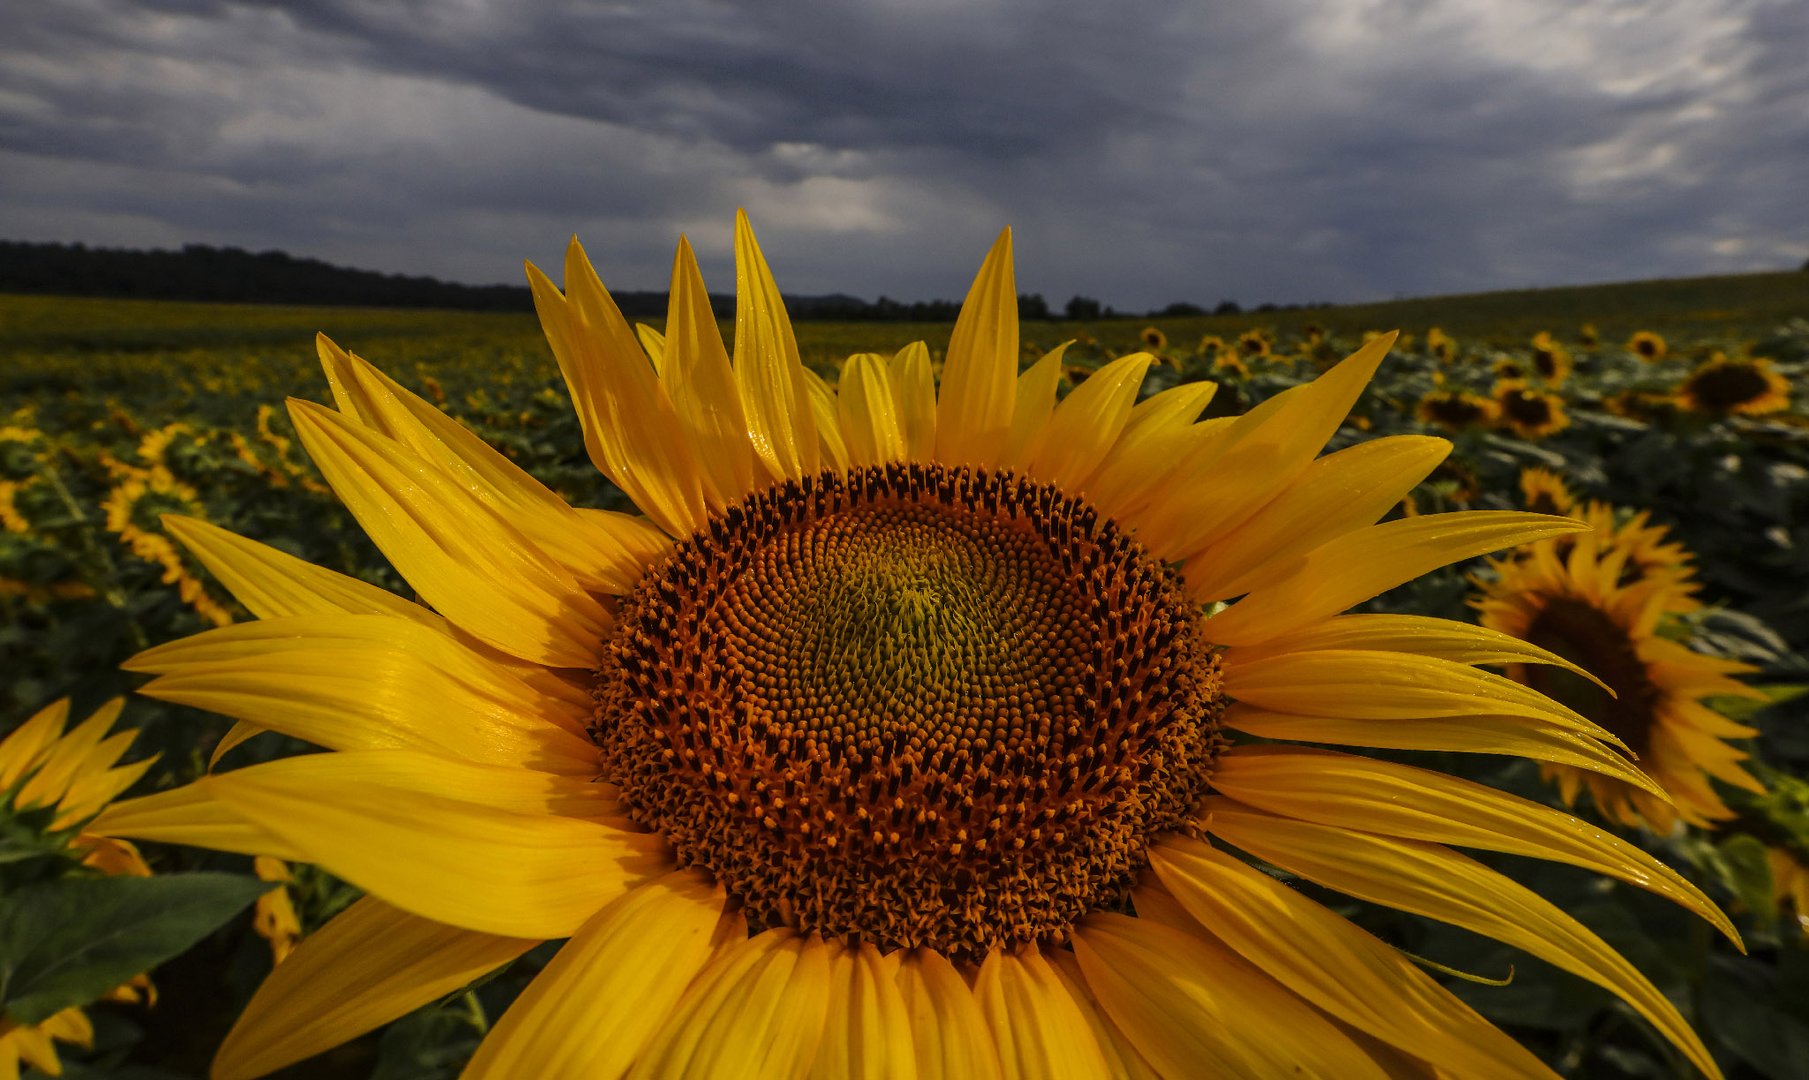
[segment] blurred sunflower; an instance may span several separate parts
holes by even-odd
[[[1802,937],[1809,938],[1809,863],[1796,851],[1780,846],[1767,846],[1766,853],[1771,879],[1773,896],[1780,913],[1792,919]]]
[[[1140,333],[1140,340],[1145,349],[1154,352],[1159,352],[1167,348],[1168,340],[1166,334],[1158,328],[1153,326],[1146,326]]]
[[[1558,395],[1533,389],[1522,380],[1506,379],[1497,383],[1491,395],[1498,411],[1496,421],[1523,439],[1536,440],[1564,429],[1570,422]]]
[[[150,871],[132,844],[88,830],[89,822],[154,764],[154,757],[125,765],[117,764],[136,736],[132,730],[107,735],[123,708],[123,699],[111,700],[74,728],[67,730],[70,703],[65,697],[40,711],[0,741],[0,822],[14,838],[33,836],[36,851],[68,857],[104,875],[150,876]],[[90,1046],[94,1030],[82,1008],[68,1008],[37,1024],[20,1024],[0,1016],[0,1078],[15,1080],[21,1063],[53,1076],[62,1074],[56,1042]],[[154,1000],[155,991],[143,975],[107,994],[109,1000]]]
[[[1422,397],[1416,405],[1415,412],[1419,419],[1454,432],[1470,427],[1493,424],[1499,416],[1499,408],[1492,399],[1460,391],[1435,390]]]
[[[1428,331],[1426,339],[1427,351],[1442,363],[1448,363],[1454,358],[1456,351],[1456,341],[1439,328],[1435,327]]]
[[[1551,1076],[1540,1062],[1387,944],[1219,845],[1227,845],[1333,889],[1495,936],[1615,991],[1708,1074],[1715,1063],[1666,998],[1603,942],[1553,905],[1445,843],[1570,861],[1656,891],[1733,932],[1704,896],[1654,859],[1560,812],[1433,771],[1325,750],[1234,743],[1234,734],[1365,747],[1503,753],[1573,765],[1651,787],[1603,728],[1474,664],[1562,661],[1500,634],[1437,619],[1337,612],[1439,565],[1575,530],[1574,522],[1515,512],[1471,512],[1375,523],[1450,451],[1443,439],[1393,436],[1317,458],[1388,350],[1388,337],[1243,416],[1195,422],[1215,388],[1187,383],[1136,402],[1149,355],[1115,359],[1057,402],[1058,352],[1020,374],[1009,232],[987,257],[955,325],[938,393],[924,346],[849,360],[834,388],[804,369],[775,283],[743,217],[736,220],[738,331],[730,358],[687,244],[677,254],[663,366],[656,372],[576,243],[560,290],[530,267],[537,305],[597,464],[649,517],[572,509],[454,422],[353,356],[321,343],[338,410],[296,402],[296,429],[325,476],[429,609],[195,521],[174,528],[262,621],[208,632],[137,656],[151,696],[210,707],[332,750],[243,768],[113,808],[110,831],[312,861],[371,894],[299,944],[257,993],[216,1058],[216,1077],[264,1074],[374,1028],[556,937],[568,940],[485,1038],[467,1076],[877,1075],[1002,1076],[1232,1073],[1380,1078],[1404,1062],[1474,1077]]]
[[[1600,338],[1598,328],[1592,323],[1583,323],[1578,332],[1578,342],[1586,348],[1593,348],[1599,345]]]
[[[1237,341],[1237,348],[1240,355],[1247,359],[1251,359],[1270,355],[1272,351],[1272,344],[1267,334],[1260,330],[1252,329],[1241,334]]]
[[[1628,419],[1650,423],[1676,413],[1676,399],[1674,394],[1660,394],[1629,388],[1614,393],[1602,399],[1602,408],[1611,414]]]
[[[1573,360],[1570,353],[1547,332],[1540,332],[1532,339],[1532,348],[1529,359],[1534,373],[1547,384],[1554,388],[1563,385],[1573,368]]]
[[[1221,352],[1216,355],[1213,361],[1212,368],[1215,374],[1241,380],[1248,380],[1251,374],[1249,367],[1240,356],[1231,352]]]
[[[1626,346],[1628,350],[1645,362],[1654,363],[1664,359],[1668,352],[1668,347],[1664,338],[1655,332],[1642,330],[1634,333],[1629,339]]]
[[[1781,411],[1789,407],[1789,383],[1765,358],[1731,359],[1720,353],[1715,353],[1710,360],[1699,366],[1677,388],[1674,398],[1679,406],[1693,412],[1715,416],[1734,414],[1756,416]]]
[[[1519,481],[1524,506],[1532,512],[1556,515],[1569,515],[1576,505],[1577,501],[1566,483],[1558,474],[1544,468],[1528,467],[1521,471]]]
[[[1548,779],[1556,779],[1565,802],[1573,805],[1585,784],[1602,815],[1629,828],[1644,823],[1661,836],[1670,832],[1678,819],[1699,828],[1734,816],[1713,789],[1709,777],[1761,794],[1764,788],[1738,764],[1749,756],[1725,742],[1757,733],[1715,712],[1702,699],[1717,696],[1763,696],[1731,677],[1752,670],[1745,665],[1695,652],[1658,632],[1667,620],[1694,607],[1689,585],[1662,574],[1641,574],[1631,564],[1634,550],[1650,543],[1637,529],[1616,528],[1611,523],[1583,533],[1529,545],[1512,557],[1490,560],[1495,576],[1477,600],[1481,625],[1538,646],[1577,665],[1575,669],[1517,664],[1508,667],[1509,677],[1596,720],[1625,743],[1670,799],[1591,773],[1546,761],[1540,767]]]

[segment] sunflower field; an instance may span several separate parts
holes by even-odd
[[[1569,530],[1439,567],[1357,603],[1354,612],[1464,623],[1500,700],[1555,702],[1644,769],[1645,787],[1605,773],[1552,726],[1543,758],[1499,746],[1483,722],[1458,746],[1459,716],[1378,718],[1391,732],[1359,745],[1335,722],[1274,705],[1240,729],[1251,752],[1210,781],[1213,798],[1238,800],[1204,829],[1264,866],[1266,877],[1363,929],[1560,1075],[1583,1077],[1809,1077],[1809,287],[1786,280],[1784,299],[1747,318],[1661,319],[1519,298],[1510,318],[1416,304],[1395,324],[1386,310],[1021,325],[1018,390],[1046,384],[1060,403],[1135,368],[1124,409],[1186,386],[1194,427],[1260,411],[1400,329],[1378,371],[1323,447],[1328,455],[1403,435],[1402,454],[1438,444],[1419,481],[1360,524],[1474,511],[1526,511],[1575,519]],[[185,638],[263,620],[285,604],[242,568],[309,563],[386,592],[400,608],[453,610],[397,571],[302,443],[331,429],[285,399],[346,403],[356,355],[475,434],[565,504],[634,515],[638,503],[600,474],[541,325],[530,316],[0,297],[0,1000],[0,1076],[175,1078],[226,1075],[458,1077],[471,1061],[500,1075],[564,1075],[541,1059],[509,1058],[501,1019],[542,973],[559,977],[560,943],[487,936],[490,952],[448,959],[432,978],[379,1004],[326,997],[254,1045],[244,1031],[286,1005],[258,988],[330,924],[360,918],[363,891],[288,844],[242,851],[199,824],[190,847],[169,805],[193,784],[308,754],[318,745],[242,722],[259,691],[232,678],[234,659],[185,659]],[[1441,901],[1359,874],[1309,843],[1315,829],[1354,828],[1336,802],[1283,804],[1270,781],[1279,743],[1304,743],[1483,786],[1544,808],[1622,862],[1463,839],[1465,809],[1425,802],[1428,824],[1380,840],[1398,867],[1446,842],[1474,848],[1472,865],[1550,902],[1608,951],[1540,936],[1544,908]],[[947,377],[949,325],[798,323],[796,348],[833,414],[878,371],[900,372],[908,354]],[[1288,1005],[1364,1052],[1364,1075],[1434,1075],[1423,1056],[1294,985]],[[1099,982],[1105,1069],[1119,1075],[1168,1075],[1166,1030],[1124,1028]],[[1153,962],[1102,933],[1041,970],[1076,988],[1109,965]],[[387,943],[375,934],[349,985],[383,986]],[[1254,662],[1227,675],[1230,697],[1288,699],[1289,688],[1259,689]],[[660,322],[634,328],[653,370],[679,345]],[[1256,827],[1246,805],[1299,818],[1298,847]],[[1646,993],[1602,955],[1650,980]],[[161,824],[133,829],[134,806]],[[1713,1062],[1688,1048],[1692,1026]]]

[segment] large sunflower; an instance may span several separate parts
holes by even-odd
[[[1731,359],[1717,352],[1692,372],[1675,390],[1674,399],[1679,406],[1690,411],[1713,416],[1740,415],[1758,416],[1781,411],[1789,407],[1789,383],[1766,358]]]
[[[1665,620],[1695,608],[1689,560],[1641,515],[1617,526],[1611,508],[1593,503],[1584,514],[1597,527],[1586,533],[1533,543],[1512,558],[1493,561],[1495,577],[1478,600],[1481,625],[1547,649],[1592,674],[1553,666],[1509,665],[1508,676],[1597,720],[1636,753],[1641,765],[1671,798],[1591,772],[1548,761],[1541,764],[1548,779],[1555,779],[1567,804],[1574,804],[1585,785],[1601,814],[1629,828],[1644,824],[1663,836],[1680,820],[1702,828],[1734,816],[1711,786],[1710,777],[1758,793],[1765,789],[1738,764],[1749,756],[1725,740],[1752,737],[1755,730],[1727,719],[1702,701],[1713,696],[1763,696],[1731,677],[1750,670],[1746,665],[1697,653],[1658,632]]]
[[[337,409],[295,403],[296,427],[327,479],[425,603],[410,602],[196,521],[172,527],[260,620],[161,646],[133,660],[153,696],[215,709],[334,751],[255,765],[116,807],[108,831],[315,862],[371,894],[300,944],[257,993],[216,1058],[217,1076],[253,1076],[304,1058],[459,988],[546,939],[570,938],[491,1031],[468,1070],[471,1076],[910,1075],[959,1077],[1231,1074],[1375,1077],[1425,1065],[1471,1077],[1551,1074],[1404,956],[1230,849],[1353,895],[1493,935],[1614,990],[1710,1074],[1715,1064],[1663,994],[1569,915],[1446,843],[1575,862],[1669,897],[1732,932],[1697,890],[1647,855],[1559,812],[1444,774],[1323,749],[1237,743],[1238,731],[1285,742],[1526,755],[1653,787],[1595,723],[1474,664],[1562,661],[1501,634],[1434,619],[1337,613],[1439,565],[1576,529],[1570,521],[1514,512],[1445,514],[1374,524],[1450,450],[1442,439],[1397,436],[1316,457],[1387,352],[1387,338],[1242,416],[1194,422],[1215,388],[1191,383],[1137,401],[1149,355],[1118,358],[1057,402],[1059,354],[1021,374],[1009,232],[987,257],[957,322],[937,389],[924,346],[849,359],[834,389],[803,366],[776,285],[743,218],[737,220],[737,339],[725,352],[689,247],[678,248],[663,360],[656,371],[575,243],[563,292],[530,268],[538,306],[597,464],[648,517],[571,508],[461,427],[360,360],[322,342]]]
[[[70,709],[66,698],[42,709],[0,741],[0,829],[15,843],[30,835],[38,837],[41,851],[76,860],[89,869],[107,875],[149,876],[150,871],[132,844],[92,831],[87,824],[117,796],[137,781],[156,759],[152,757],[126,765],[117,764],[135,739],[135,731],[107,734],[122,711],[123,699],[110,701],[72,729],[67,729]],[[71,1006],[36,1024],[21,1024],[0,1015],[0,1080],[17,1080],[21,1063],[53,1076],[62,1072],[56,1042],[87,1046],[93,1041],[93,1027],[82,1008]],[[155,996],[148,980],[141,976],[106,995],[112,1000],[138,1000]]]
[[[1536,440],[1555,433],[1569,426],[1570,421],[1560,396],[1532,388],[1522,379],[1499,380],[1491,393],[1497,408],[1498,423],[1522,439]]]

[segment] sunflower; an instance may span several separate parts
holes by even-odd
[[[1497,419],[1499,424],[1509,429],[1522,439],[1536,440],[1561,430],[1570,424],[1560,396],[1531,388],[1523,380],[1505,379],[1497,383],[1491,395],[1498,409]]]
[[[79,861],[83,866],[106,875],[149,876],[150,871],[132,844],[88,830],[88,823],[151,766],[155,757],[126,765],[117,764],[134,739],[135,731],[107,735],[123,708],[122,698],[107,702],[81,723],[68,731],[69,699],[61,699],[33,716],[0,741],[0,821],[14,836],[36,833],[49,845],[40,850]],[[62,1010],[37,1024],[21,1024],[0,1016],[0,1077],[17,1077],[21,1062],[50,1075],[61,1075],[57,1041],[87,1047],[93,1042],[93,1027],[81,1007]],[[155,995],[147,979],[141,976],[107,994],[113,1000],[137,1000]]]
[[[1767,846],[1766,853],[1771,879],[1773,897],[1779,911],[1794,922],[1801,936],[1809,939],[1809,863],[1797,852],[1784,846]]]
[[[460,426],[359,359],[321,342],[337,409],[295,403],[297,432],[336,491],[426,604],[417,604],[196,521],[172,526],[259,620],[160,646],[133,659],[151,696],[214,708],[331,751],[249,766],[115,807],[109,831],[315,862],[369,895],[301,942],[258,991],[215,1060],[217,1077],[254,1076],[305,1058],[465,985],[547,939],[569,939],[489,1032],[468,1076],[858,1075],[1003,1076],[1233,1073],[1379,1077],[1406,1062],[1477,1077],[1552,1074],[1398,951],[1227,848],[1346,893],[1497,936],[1617,992],[1709,1074],[1715,1063],[1662,993],[1561,910],[1446,843],[1573,862],[1657,891],[1732,932],[1707,898],[1652,858],[1560,812],[1433,771],[1288,742],[1511,754],[1567,763],[1650,787],[1601,727],[1475,664],[1559,660],[1500,634],[1429,618],[1337,613],[1433,567],[1577,528],[1563,519],[1500,510],[1375,523],[1450,451],[1444,440],[1400,435],[1317,457],[1387,352],[1386,338],[1243,416],[1195,422],[1215,388],[1185,383],[1137,402],[1148,354],[1115,359],[1057,402],[1058,353],[1021,373],[1009,231],[986,258],[954,329],[938,389],[924,345],[850,359],[833,388],[804,369],[777,287],[744,218],[737,218],[737,338],[726,351],[688,245],[679,244],[663,366],[656,373],[578,246],[569,249],[564,291],[530,268],[536,301],[596,463],[647,516],[571,508]]]
[[[1569,515],[1578,503],[1565,481],[1557,474],[1544,468],[1530,467],[1522,470],[1519,480],[1524,505],[1533,512],[1557,515]]]
[[[1573,367],[1572,355],[1547,332],[1541,332],[1533,338],[1530,359],[1533,371],[1550,387],[1558,387],[1567,379]]]
[[[1168,340],[1166,334],[1158,328],[1153,326],[1147,326],[1139,333],[1140,341],[1145,349],[1152,352],[1160,352],[1167,348]]]
[[[1782,411],[1789,406],[1789,383],[1766,358],[1730,359],[1721,353],[1715,353],[1710,360],[1697,367],[1676,389],[1674,399],[1679,406],[1693,412],[1715,416],[1734,414],[1756,416]]]
[[[1454,339],[1441,329],[1433,326],[1428,332],[1426,338],[1427,351],[1442,363],[1448,363],[1454,358],[1456,351],[1456,343]]]
[[[1237,348],[1240,355],[1247,359],[1252,359],[1270,355],[1272,351],[1272,344],[1268,335],[1261,330],[1253,329],[1241,334],[1237,341]]]
[[[1648,363],[1655,363],[1665,358],[1668,352],[1668,347],[1665,339],[1655,332],[1642,330],[1632,334],[1626,345],[1627,350]]]
[[[1218,375],[1240,380],[1246,380],[1250,378],[1250,369],[1241,356],[1231,352],[1221,352],[1215,355],[1212,366],[1213,372]]]
[[[1592,323],[1583,323],[1579,329],[1578,336],[1579,343],[1587,348],[1594,348],[1600,343],[1599,329]]]
[[[1454,432],[1470,427],[1493,424],[1499,418],[1499,407],[1494,400],[1462,391],[1448,390],[1435,390],[1421,398],[1415,408],[1416,415],[1424,422],[1437,425]]]
[[[1702,702],[1711,696],[1763,696],[1731,677],[1752,670],[1749,666],[1697,653],[1660,633],[1667,621],[1695,606],[1687,583],[1630,569],[1639,533],[1602,527],[1591,531],[1531,545],[1515,556],[1491,561],[1495,577],[1477,601],[1482,626],[1515,637],[1575,663],[1577,669],[1513,664],[1508,677],[1599,721],[1635,753],[1646,772],[1662,787],[1670,800],[1602,776],[1550,762],[1540,764],[1548,779],[1555,779],[1566,803],[1573,805],[1585,785],[1602,815],[1629,828],[1644,824],[1660,835],[1668,834],[1678,820],[1702,828],[1735,816],[1712,788],[1710,777],[1761,794],[1764,788],[1738,764],[1749,756],[1724,740],[1752,737],[1757,731],[1731,721]]]
[[[1206,357],[1217,357],[1226,352],[1227,347],[1225,341],[1217,335],[1208,334],[1202,336],[1196,348],[1197,353]]]

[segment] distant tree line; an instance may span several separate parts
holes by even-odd
[[[0,292],[165,300],[509,311],[532,311],[531,292],[524,286],[459,284],[436,279],[347,268],[278,251],[252,252],[237,248],[190,244],[178,250],[136,250],[0,240]],[[961,304],[951,300],[903,302],[883,296],[872,302],[845,294],[785,297],[792,318],[819,321],[893,321],[948,322],[956,318]],[[1077,294],[1056,312],[1040,293],[1019,296],[1019,316],[1027,320],[1065,319],[1087,321],[1136,316]],[[611,292],[624,314],[634,318],[664,317],[668,298],[662,291]],[[1175,303],[1147,313],[1151,318],[1208,314],[1207,309],[1188,303]],[[720,318],[734,315],[733,297],[710,294],[711,307]],[[1222,301],[1212,314],[1236,314],[1243,311],[1236,302]],[[1293,310],[1303,306],[1263,304],[1254,311]]]

